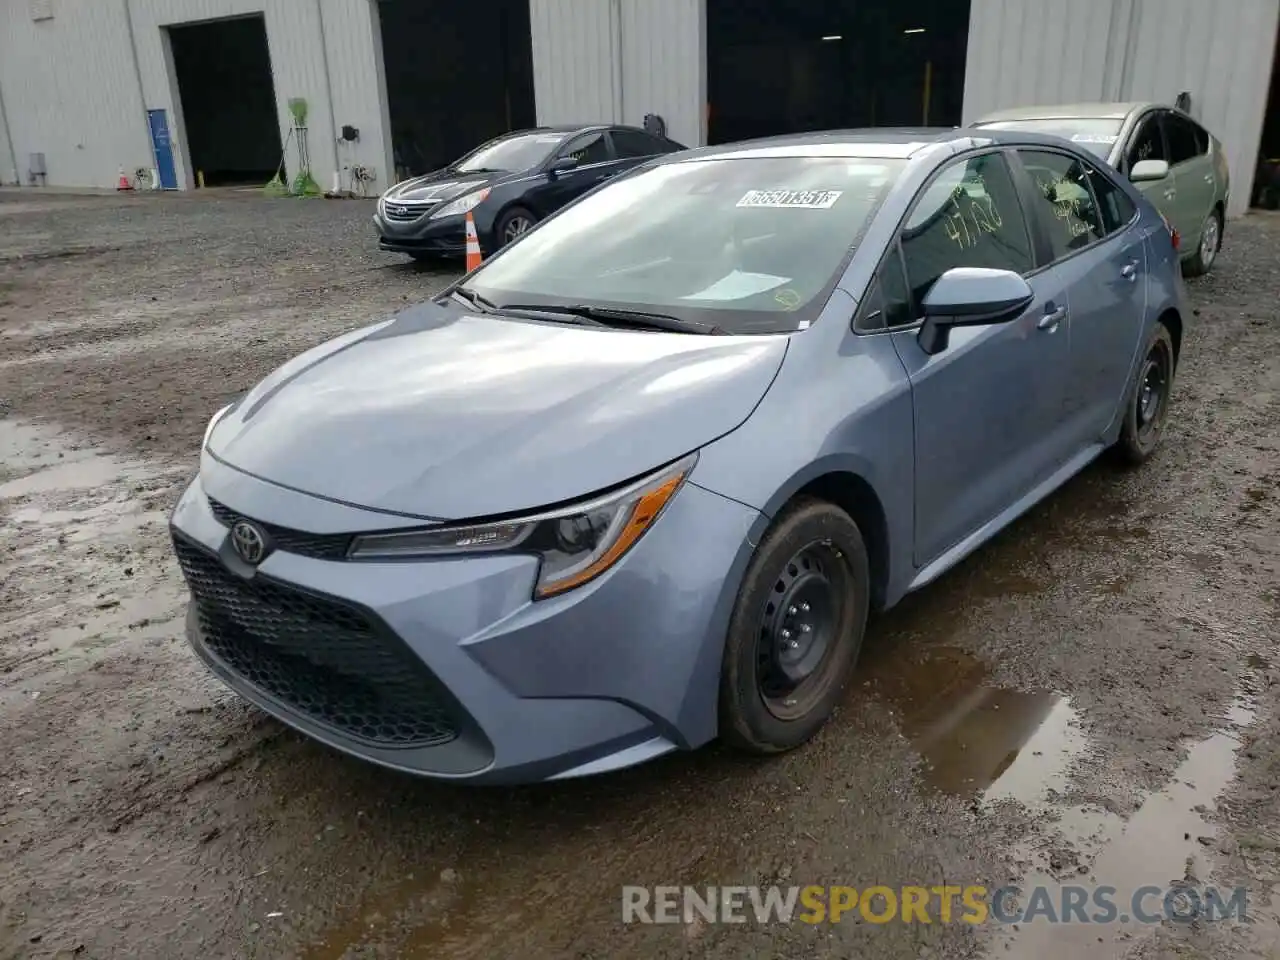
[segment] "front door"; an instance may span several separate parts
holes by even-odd
[[[546,182],[531,191],[530,201],[538,205],[540,216],[547,216],[591,190],[616,172],[616,163],[605,131],[599,130],[577,136],[557,152],[556,158],[571,156],[577,160],[577,166],[570,170],[548,173]]]
[[[166,189],[177,189],[177,179],[172,146],[167,121],[166,111],[162,109],[148,110],[148,120],[157,172],[161,188]]]
[[[1069,317],[1064,287],[1055,269],[1037,271],[1029,232],[1004,153],[992,152],[955,161],[939,173],[919,198],[899,238],[911,315],[920,316],[919,305],[937,277],[952,267],[986,267],[1012,270],[1027,276],[1036,298],[1023,315],[1008,323],[953,329],[948,347],[932,357],[920,349],[916,327],[892,335],[911,382],[915,419],[915,563],[923,567],[1016,501],[1051,474],[1062,458],[1061,420],[1069,352]]]
[[[1195,225],[1187,223],[1184,206],[1180,201],[1176,178],[1172,172],[1172,163],[1169,157],[1160,111],[1154,111],[1146,114],[1136,127],[1130,140],[1123,169],[1127,176],[1136,163],[1142,160],[1164,160],[1171,164],[1171,175],[1162,180],[1134,184],[1166,218],[1174,229],[1184,238],[1196,231]]]

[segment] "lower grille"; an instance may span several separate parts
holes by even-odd
[[[449,699],[438,680],[397,637],[358,608],[289,587],[259,576],[246,581],[228,571],[215,556],[175,535],[175,552],[192,594],[204,645],[241,678],[320,724],[351,737],[383,746],[438,746],[457,738],[459,731]]]

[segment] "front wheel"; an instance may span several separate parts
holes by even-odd
[[[1122,460],[1132,465],[1140,464],[1150,458],[1158,446],[1167,422],[1175,370],[1174,348],[1169,330],[1162,324],[1157,324],[1149,339],[1135,378],[1127,395],[1121,434],[1115,448]]]
[[[848,514],[824,500],[799,501],[781,514],[766,534],[749,565],[730,621],[721,679],[720,702],[720,733],[732,746],[756,754],[775,754],[796,747],[811,739],[832,714],[858,656],[865,629],[869,603],[869,569],[866,548],[858,526]]]
[[[505,246],[517,239],[533,227],[537,222],[537,216],[526,208],[514,207],[504,213],[496,225],[495,232],[499,246]]]

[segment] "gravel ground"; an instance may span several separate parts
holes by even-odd
[[[1232,224],[1215,274],[1189,284],[1196,311],[1178,380],[1174,420],[1160,456],[1136,473],[1097,464],[956,571],[875,622],[848,701],[812,746],[767,763],[746,762],[716,747],[602,779],[511,790],[459,790],[388,774],[304,741],[221,689],[187,651],[180,630],[185,594],[166,541],[165,514],[193,469],[203,423],[220,404],[302,349],[428,295],[449,276],[375,251],[365,202],[270,201],[249,193],[124,198],[0,192],[0,757],[0,958],[202,958],[809,957],[1260,957],[1280,955],[1271,890],[1280,880],[1280,667],[1274,662],[1280,625],[1280,353],[1280,219],[1259,215]],[[1000,884],[1247,885],[1249,923],[1001,927],[960,924],[622,925],[619,894],[623,884]]]

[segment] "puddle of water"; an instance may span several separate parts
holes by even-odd
[[[1114,902],[1121,916],[1115,924],[1050,924],[1042,919],[1024,925],[1004,939],[1006,948],[1019,956],[1034,956],[1042,960],[1073,960],[1084,955],[1101,960],[1120,957],[1132,948],[1134,937],[1154,928],[1138,925],[1129,912],[1135,892],[1146,885],[1164,889],[1182,880],[1207,880],[1209,871],[1205,858],[1206,843],[1211,843],[1219,832],[1208,819],[1216,798],[1234,778],[1240,742],[1232,731],[1221,730],[1193,745],[1165,788],[1149,797],[1127,821],[1110,812],[1076,807],[1066,810],[1058,826],[1065,839],[1077,850],[1097,852],[1086,872],[1067,882],[1073,885],[1107,885],[1115,888]],[[1043,868],[1031,872],[1018,884],[1025,890],[1038,886],[1046,887],[1057,910],[1061,910],[1063,883]],[[1238,699],[1229,712],[1232,727],[1245,728],[1254,720],[1253,707]],[[1149,897],[1141,904],[1148,913],[1159,910],[1158,898]]]
[[[22,599],[0,615],[0,707],[8,707],[47,694],[52,679],[64,673],[67,662],[73,660],[82,668],[105,655],[104,649],[124,638],[141,645],[173,634],[172,624],[181,611],[183,595],[173,571],[156,563],[156,545],[164,542],[166,511],[148,508],[136,494],[139,484],[154,492],[181,478],[190,470],[122,459],[78,443],[52,427],[0,419],[0,507],[9,551],[0,558],[0,579],[14,582]]]
[[[32,494],[97,488],[118,481],[125,481],[146,476],[146,472],[123,461],[106,454],[92,454],[85,457],[45,467],[29,474],[0,484],[0,500],[28,496]]]
[[[1068,701],[1044,690],[1030,692],[991,686],[987,666],[978,659],[952,648],[934,648],[923,658],[883,657],[867,670],[871,692],[889,705],[903,732],[926,761],[925,780],[945,792],[960,795],[981,795],[985,800],[1012,799],[1031,805],[1052,789],[1063,789],[1070,764],[1084,752],[1088,742]]]

